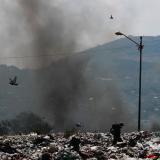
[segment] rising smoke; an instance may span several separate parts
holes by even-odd
[[[43,67],[46,66],[45,71],[40,73],[43,76],[37,75],[41,91],[40,90],[42,110],[51,114],[48,117],[53,121],[56,129],[65,129],[71,127],[73,127],[76,121],[80,121],[89,129],[104,129],[110,126],[112,122],[121,121],[126,121],[129,117],[127,108],[122,101],[117,89],[113,84],[109,84],[108,89],[103,94],[94,80],[87,78],[86,71],[88,65],[91,59],[89,56],[73,56],[57,59],[58,53],[68,55],[86,47],[91,46],[98,42],[101,43],[100,38],[104,40],[110,39],[111,29],[108,29],[106,39],[102,33],[103,27],[99,28],[97,24],[99,20],[95,13],[99,15],[100,9],[92,10],[88,8],[96,9],[96,3],[91,1],[78,3],[78,1],[61,1],[57,2],[53,0],[47,2],[40,0],[19,0],[19,3],[22,8],[33,40],[32,44],[33,54],[36,55],[46,55],[55,54],[57,57],[51,60],[51,57],[45,57],[42,59],[33,62]],[[91,93],[96,98],[94,99],[96,106],[91,106],[86,98],[90,96]]]
[[[54,60],[61,52],[62,54],[66,53],[68,54],[98,45],[98,44],[102,44],[112,40],[115,38],[114,34],[117,30],[121,30],[125,32],[129,30],[131,34],[132,24],[132,19],[130,18],[133,13],[128,11],[130,10],[127,3],[122,4],[121,1],[111,2],[103,0],[94,0],[96,1],[89,0],[85,1],[85,0],[78,1],[70,0],[58,0],[60,1],[52,0],[48,0],[47,2],[42,0],[33,0],[35,1],[27,0],[18,0],[14,1],[10,0],[5,0],[7,1],[0,0],[1,4],[0,9],[1,9],[0,18],[1,23],[0,32],[1,37],[3,37],[3,40],[0,40],[1,56],[33,56],[51,54],[55,54]],[[0,59],[3,63],[11,64],[16,65],[20,67],[33,67],[41,65],[40,61],[43,62],[42,66],[49,63],[51,58],[45,58],[45,61],[42,61],[42,58],[37,59],[25,58],[25,60],[9,59],[11,60]],[[110,21],[109,17],[111,13],[114,15],[115,19],[114,21]],[[126,10],[127,14],[124,13]]]
[[[32,60],[32,63],[28,65],[24,63],[23,65],[28,67],[33,66],[39,66],[43,69],[38,72],[36,76],[36,85],[38,86],[37,93],[41,98],[39,100],[41,103],[41,110],[47,114],[49,119],[53,121],[56,129],[64,129],[73,126],[76,121],[81,121],[87,129],[103,129],[110,127],[111,123],[118,121],[128,121],[129,113],[127,108],[128,106],[122,102],[122,99],[120,94],[114,83],[109,83],[105,90],[100,86],[101,84],[87,75],[88,74],[87,70],[92,58],[91,56],[68,56],[72,53],[86,49],[113,39],[113,33],[118,29],[119,31],[122,27],[126,32],[131,26],[125,23],[110,22],[108,18],[106,19],[111,12],[118,13],[114,5],[103,0],[87,0],[89,1],[81,0],[82,1],[72,0],[67,1],[65,0],[48,0],[47,2],[43,0],[16,0],[15,6],[20,14],[16,19],[17,24],[23,24],[24,30],[21,30],[21,35],[16,40],[18,45],[16,45],[15,50],[18,54],[39,56],[48,55],[55,55],[52,57],[46,56]],[[126,15],[125,19],[130,19]],[[66,57],[61,57],[62,53]],[[21,21],[18,20],[19,17]]]

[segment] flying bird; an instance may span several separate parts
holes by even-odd
[[[13,79],[9,78],[9,84],[12,85],[17,86],[18,85],[17,81],[17,77],[16,75]]]
[[[114,19],[112,15],[111,14],[110,19]]]

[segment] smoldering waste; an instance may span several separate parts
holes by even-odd
[[[119,159],[123,160],[150,159],[158,159],[160,156],[160,133],[138,132],[126,133],[122,134],[123,142],[119,142],[115,145],[112,145],[112,135],[109,133],[91,133],[88,132],[84,133],[77,133],[72,135],[68,137],[63,133],[54,133],[46,135],[38,135],[37,133],[33,133],[26,135],[4,136],[0,136],[0,159],[5,160],[13,159],[36,160],[47,160],[51,159],[56,160],[79,160],[83,159],[92,160],[98,160]],[[78,146],[77,151],[74,145]],[[75,143],[72,142],[79,142]]]

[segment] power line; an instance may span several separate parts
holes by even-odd
[[[18,59],[33,58],[37,58],[48,57],[63,56],[65,57],[76,56],[84,54],[90,54],[88,53],[81,52],[79,53],[73,53],[69,54],[65,53],[61,53],[48,55],[36,55],[22,56],[16,56],[4,57],[0,57],[0,61],[2,59]]]

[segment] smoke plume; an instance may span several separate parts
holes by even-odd
[[[56,59],[62,55],[59,54],[68,54],[79,51],[96,46],[96,45],[105,43],[112,40],[116,38],[114,34],[117,30],[121,30],[127,33],[128,29],[130,31],[129,34],[131,34],[132,26],[132,21],[131,17],[134,13],[134,11],[128,12],[130,9],[128,2],[123,4],[119,1],[114,2],[110,3],[109,1],[101,0],[94,0],[96,1],[89,0],[87,1],[83,0],[79,1],[69,0],[58,0],[60,1],[52,0],[45,1],[41,0],[26,0],[18,0],[14,1],[10,0],[5,0],[7,1],[0,0],[1,4],[0,22],[1,20],[0,34],[3,39],[4,40],[0,40],[1,56],[7,57],[9,56],[14,57],[19,57],[28,56],[28,58],[22,59],[0,59],[0,62],[19,66],[20,67],[32,67],[43,66],[51,62],[51,59]],[[37,56],[42,55],[43,57],[37,58],[30,58],[30,56]],[[110,18],[109,20],[110,14],[113,14],[114,18],[113,22]],[[44,56],[43,55],[49,55],[51,54],[54,58]],[[127,14],[124,14],[126,10]]]
[[[22,8],[23,12],[30,35],[32,38],[32,50],[33,54],[38,56],[45,55],[56,55],[52,58],[47,56],[40,60],[40,59],[33,61],[42,67],[46,66],[45,71],[40,73],[42,76],[37,75],[36,77],[41,89],[40,94],[41,98],[42,110],[49,113],[48,117],[53,121],[56,129],[65,129],[74,126],[75,121],[83,121],[87,129],[104,129],[116,121],[125,121],[129,118],[127,109],[122,102],[119,94],[112,84],[103,94],[99,87],[100,84],[97,84],[85,75],[88,64],[91,60],[91,56],[71,56],[66,58],[58,57],[62,54],[67,56],[75,52],[83,49],[87,47],[92,46],[97,42],[101,43],[105,40],[110,39],[112,32],[110,27],[107,28],[107,35],[102,35],[102,30],[104,34],[104,28],[99,26],[98,22],[102,23],[102,17],[100,20],[98,15],[102,13],[100,8],[97,8],[97,3],[90,1],[87,2],[83,1],[80,3],[77,1],[61,1],[57,2],[52,0],[46,2],[41,0],[19,0],[19,3]],[[97,97],[94,103],[96,104],[95,108],[89,105],[87,97],[89,97],[91,93],[95,97]],[[102,7],[103,1],[101,1],[99,7]],[[116,120],[112,118],[116,116]],[[90,83],[94,83],[91,86]]]
[[[42,112],[45,111],[51,121],[52,120],[57,129],[64,129],[73,125],[77,121],[84,123],[86,128],[95,129],[103,129],[110,126],[112,122],[121,121],[128,121],[129,115],[127,108],[128,106],[122,102],[121,94],[114,83],[108,83],[106,90],[103,90],[100,83],[96,80],[89,76],[87,71],[92,60],[92,56],[81,56],[77,54],[70,56],[74,53],[106,42],[114,39],[114,33],[118,30],[124,29],[123,31],[131,30],[131,23],[125,21],[130,20],[130,14],[124,14],[123,10],[124,6],[120,2],[114,3],[107,2],[103,0],[83,0],[79,1],[75,0],[50,0],[46,1],[42,0],[18,0],[14,1],[8,0],[4,4],[10,7],[9,11],[5,11],[6,14],[10,13],[12,16],[7,22],[13,18],[7,30],[9,34],[5,41],[8,42],[9,38],[11,42],[10,45],[6,46],[5,55],[20,56],[29,56],[20,62],[5,62],[7,63],[17,65],[21,67],[41,67],[41,71],[37,73],[35,80],[35,85],[37,85],[37,94],[40,98]],[[112,22],[109,18],[112,13],[116,20]],[[28,57],[32,55],[32,60]]]

